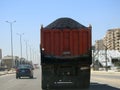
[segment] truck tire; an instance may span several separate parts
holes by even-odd
[[[82,88],[89,88],[90,82],[90,70],[86,70],[82,72],[82,82],[83,80],[82,84]]]
[[[43,79],[42,82],[42,89],[47,89],[47,84]]]

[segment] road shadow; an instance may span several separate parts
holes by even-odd
[[[120,88],[116,88],[108,85],[106,84],[93,83],[91,83],[89,88],[87,89],[46,89],[49,90],[120,90]]]
[[[87,90],[120,90],[120,88],[113,87],[106,84],[93,83],[91,83],[90,86],[91,87]]]

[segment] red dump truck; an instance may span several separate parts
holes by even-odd
[[[40,47],[41,51],[41,58],[42,76],[42,89],[57,88],[88,88],[90,84],[90,66],[92,62],[91,49],[91,30],[92,28],[90,24],[89,27],[86,27],[82,25],[76,21],[70,18],[60,18],[56,20],[52,22],[52,23],[45,27],[41,26],[41,31],[40,29],[41,37],[41,43]]]

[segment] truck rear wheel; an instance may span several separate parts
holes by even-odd
[[[81,73],[82,74],[81,78],[82,76],[81,80],[83,81],[82,84],[82,88],[89,88],[90,82],[90,70],[86,70]]]
[[[47,89],[47,82],[44,80],[42,80],[42,89]]]

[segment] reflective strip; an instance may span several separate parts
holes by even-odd
[[[72,82],[55,82],[55,84],[72,84]]]

